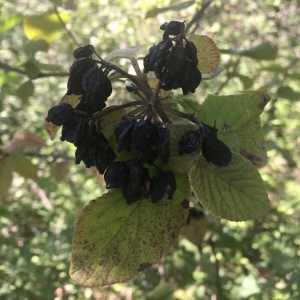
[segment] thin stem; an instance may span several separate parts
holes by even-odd
[[[67,33],[71,38],[75,44],[79,47],[80,47],[80,43],[78,43],[75,37],[72,33],[66,26],[66,25],[60,16],[56,6],[54,6],[54,10],[62,26]]]
[[[98,112],[94,114],[91,118],[92,121],[94,121],[101,118],[106,115],[116,111],[120,110],[124,108],[140,105],[144,104],[142,100],[136,100],[138,101],[134,101],[126,103],[121,105],[110,107],[109,107],[106,109]]]
[[[23,75],[27,75],[27,73],[23,70],[19,68],[15,67],[13,67],[7,64],[0,61],[0,69],[2,69],[6,71],[10,71]],[[67,73],[40,73],[34,78],[30,78],[33,80],[40,78],[51,77],[66,77],[70,75]]]
[[[108,68],[116,71],[123,76],[133,82],[137,87],[137,88],[145,94],[147,98],[150,98],[152,94],[151,88],[149,87],[148,87],[141,82],[134,76],[130,74],[113,64],[106,61],[102,59],[100,55],[94,50],[94,54],[98,57],[103,65]]]
[[[196,118],[194,113],[191,113],[187,114],[179,111],[173,108],[161,103],[159,103],[159,107],[163,110],[167,111],[177,116],[188,120],[200,126],[201,127],[203,126],[201,122]]]

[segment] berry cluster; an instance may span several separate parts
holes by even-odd
[[[106,106],[105,102],[112,92],[112,88],[111,83],[106,74],[107,70],[103,71],[99,62],[91,58],[94,48],[92,44],[76,49],[73,54],[76,59],[70,69],[67,87],[67,95],[71,94],[82,95],[80,103],[73,109],[71,105],[67,103],[62,103],[51,108],[48,113],[46,120],[47,121],[59,126],[63,125],[62,129],[61,140],[73,143],[77,148],[75,155],[75,161],[78,165],[82,160],[87,167],[96,166],[100,174],[103,174],[108,165],[117,157],[109,145],[108,141],[104,135],[96,130],[95,124],[90,122],[90,116],[94,113],[102,110]],[[76,115],[75,111],[82,112]]]
[[[197,50],[194,44],[186,39],[183,34],[184,26],[185,28],[184,22],[172,21],[172,22],[163,24],[160,28],[164,30],[163,39],[160,43],[151,47],[144,59],[144,64],[145,72],[154,71],[156,77],[162,81],[161,86],[162,89],[167,91],[175,89],[181,88],[184,95],[190,92],[194,93],[196,88],[198,87],[201,81],[202,75],[200,71],[197,67],[198,63]],[[170,35],[176,36],[172,39]]]
[[[179,155],[190,154],[200,147],[206,160],[220,166],[227,166],[231,159],[231,153],[229,149],[224,143],[217,139],[217,129],[202,123],[191,114],[185,114],[165,105],[159,95],[160,89],[169,90],[181,88],[184,95],[195,90],[201,82],[201,73],[197,67],[198,63],[197,50],[194,44],[186,39],[184,35],[185,22],[172,21],[163,25],[159,28],[164,31],[162,41],[150,48],[148,53],[144,58],[144,74],[153,71],[158,81],[157,86],[152,90],[144,76],[134,76],[116,66],[104,60],[96,53],[95,48],[91,45],[80,47],[74,51],[73,55],[76,59],[70,69],[67,87],[67,94],[82,95],[80,103],[74,108],[69,103],[62,103],[50,108],[46,121],[62,127],[61,140],[70,142],[76,146],[75,159],[76,165],[83,161],[86,167],[96,166],[100,174],[104,174],[107,189],[122,188],[124,197],[128,205],[144,198],[150,198],[152,203],[156,203],[165,196],[171,200],[176,190],[176,182],[174,173],[164,166],[169,163],[170,151],[169,147],[170,139],[170,132],[167,125],[173,122],[164,111],[168,111],[197,124],[199,128],[185,133],[179,143]],[[101,117],[117,110],[132,106],[137,106],[125,116],[115,128],[114,135],[117,145],[117,152],[129,151],[133,154],[133,158],[127,161],[120,161],[105,136],[101,131]],[[128,91],[132,92],[139,96],[139,100],[112,107],[105,108],[107,98],[112,94],[112,86],[108,75],[112,69],[132,82]],[[151,166],[154,176],[150,177],[149,166]],[[93,54],[97,55],[99,60],[92,59]]]

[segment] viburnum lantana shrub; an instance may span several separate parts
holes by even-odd
[[[269,100],[268,94],[258,91],[249,91],[238,95],[222,96],[208,95],[201,105],[187,94],[194,93],[203,79],[213,79],[223,70],[219,65],[220,55],[215,43],[206,36],[193,35],[189,37],[184,36],[185,22],[172,21],[159,27],[163,32],[162,40],[150,48],[143,60],[144,68],[141,72],[135,56],[139,48],[115,51],[102,59],[91,44],[74,50],[75,61],[71,67],[66,94],[58,104],[49,110],[46,120],[46,129],[52,140],[62,125],[61,140],[72,143],[76,146],[75,157],[76,164],[83,163],[98,176],[103,176],[108,192],[86,205],[78,218],[74,233],[70,272],[71,279],[84,286],[107,285],[128,280],[156,262],[169,251],[174,244],[187,221],[192,191],[204,207],[216,216],[235,221],[254,219],[266,213],[269,207],[269,202],[264,184],[256,167],[262,166],[266,160],[266,150],[259,116]],[[126,87],[127,92],[133,94],[136,100],[115,106],[107,106],[106,100],[112,93],[112,81],[116,74],[130,82]],[[128,58],[137,73],[132,75],[110,62],[117,58]],[[183,96],[174,96],[170,90],[181,90]]]

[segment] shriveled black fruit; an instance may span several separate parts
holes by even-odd
[[[185,96],[188,92],[194,93],[196,89],[199,85],[201,83],[202,75],[199,69],[197,68],[188,68],[182,81],[182,91]]]
[[[201,138],[200,134],[198,130],[189,130],[183,135],[179,143],[179,155],[188,154],[192,153],[197,150],[201,140]]]
[[[171,22],[166,22],[160,26],[160,29],[165,31],[163,37],[163,39],[168,38],[170,34],[171,35],[176,35],[183,34],[185,26],[184,22],[174,21],[169,21]]]
[[[155,141],[157,152],[158,157],[161,157],[164,163],[168,163],[170,155],[169,142],[170,132],[165,123],[156,123],[155,126],[156,130]]]
[[[143,198],[143,194],[137,189],[131,188],[133,187],[129,184],[131,183],[125,183],[125,185],[123,189],[123,195],[125,199],[127,204],[129,205],[138,201],[142,199]]]
[[[167,199],[172,199],[177,187],[175,177],[173,172],[169,171],[165,171],[160,174],[150,179],[150,192],[151,202],[154,203],[158,202],[165,195],[169,198]]]
[[[78,59],[79,58],[86,57],[90,57],[93,53],[93,52],[95,49],[96,48],[92,45],[88,44],[88,45],[80,47],[76,49],[75,50],[73,54],[74,58]]]
[[[67,123],[66,123],[63,125],[60,140],[62,141],[66,141],[72,143],[74,143],[74,129],[75,117],[74,119]]]
[[[115,133],[115,138],[118,144],[118,151],[120,152],[125,150],[130,151],[131,147],[131,134],[136,122],[135,120],[133,120],[127,119],[122,121],[116,126]]]
[[[130,167],[129,181],[125,183],[125,185],[123,189],[123,194],[126,200],[126,203],[129,204],[133,203],[145,197],[147,198],[149,195],[150,178],[148,169],[144,168],[142,164],[139,160],[135,159],[130,163],[129,169]]]
[[[79,118],[78,122],[74,125],[74,144],[77,148],[78,147],[85,143],[85,141],[87,137],[87,133],[89,128],[89,124],[87,120],[83,118],[79,117],[78,120]]]
[[[198,64],[197,49],[193,42],[187,41],[186,45],[185,43],[186,54],[187,52],[187,57],[191,60],[190,65],[192,67],[197,67]]]
[[[85,73],[91,68],[96,66],[97,62],[91,58],[82,57],[76,60],[75,60],[69,71],[70,76],[68,80],[67,87],[68,88],[67,93],[69,95],[71,94],[80,95],[84,93],[84,91],[82,87],[82,78]]]
[[[69,122],[74,117],[73,108],[70,104],[66,103],[61,103],[51,108],[48,112],[46,119],[47,122],[51,122],[56,125],[59,126]]]
[[[130,180],[129,179],[129,173],[130,171],[128,166],[125,162],[121,161],[116,161],[118,162],[113,162],[109,165],[104,174],[104,179],[106,183],[106,187],[107,189],[118,188],[124,187],[125,183]]]
[[[170,64],[167,70],[166,74],[162,83],[162,89],[167,90],[177,89],[178,88],[182,86],[183,82],[183,80],[182,80],[187,68],[189,67],[187,61],[186,50],[182,47],[175,47],[171,56],[170,61],[171,59]]]
[[[217,139],[216,129],[204,126],[200,128],[200,132],[203,137],[202,150],[202,154],[206,160],[207,162],[211,162],[216,165],[219,166],[228,166],[232,158],[232,154],[229,148],[221,141]]]
[[[138,149],[142,147],[143,149],[145,145],[149,145],[152,144],[155,131],[155,127],[153,123],[149,120],[141,120],[138,122],[136,122],[133,130],[131,134],[131,140],[133,147],[134,147]]]
[[[173,45],[171,39],[166,39],[155,45],[150,48],[148,52],[144,58],[144,72],[147,73],[150,71],[154,71],[154,67],[155,63],[161,59],[169,54],[169,50]]]
[[[105,170],[108,166],[116,157],[115,153],[108,144],[108,142],[104,135],[100,132],[96,132],[94,127],[90,135],[87,136],[84,143],[78,147],[75,153],[75,163],[78,164],[82,161],[84,162],[87,168],[92,166],[96,166],[100,174],[103,174]]]
[[[101,100],[106,101],[107,98],[111,95],[112,91],[112,86],[110,81],[108,78],[101,69],[95,67],[91,68],[85,73],[82,78],[82,87],[85,92],[92,98],[94,98],[100,101]]]

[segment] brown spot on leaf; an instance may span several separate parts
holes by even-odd
[[[266,93],[262,93],[262,101],[259,105],[259,109],[263,110],[266,105],[270,100],[270,96]]]
[[[144,271],[144,270],[152,265],[152,264],[147,262],[145,263],[140,264],[140,266],[138,270],[139,272]]]
[[[241,156],[242,155],[249,160],[250,160],[253,165],[257,167],[260,167],[266,163],[267,159],[265,157],[261,157],[254,154],[248,152],[242,149],[240,151]]]
[[[229,126],[228,124],[223,123],[222,128],[222,133],[227,133],[228,132],[230,127]]]
[[[185,209],[189,209],[189,201],[186,199],[185,199],[181,202],[181,206]]]
[[[245,113],[246,118],[247,117],[249,116],[249,115],[247,111]]]

